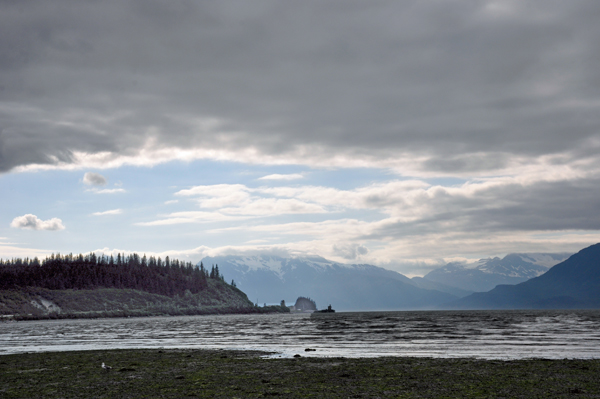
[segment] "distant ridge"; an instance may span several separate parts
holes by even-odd
[[[434,281],[426,279],[422,277],[414,277],[410,279],[414,285],[420,288],[445,292],[460,298],[467,296],[475,292],[471,290],[466,290],[448,285]]]
[[[417,284],[424,285],[426,281],[442,284],[465,291],[476,292],[486,292],[501,284],[507,284],[514,285],[542,275],[551,267],[567,259],[572,254],[564,253],[512,253],[501,259],[500,257],[482,259],[477,262],[468,264],[466,263],[452,262],[425,275],[422,280],[415,280]],[[462,296],[459,291],[453,292],[454,295]]]
[[[444,308],[459,309],[532,309],[536,308],[549,309],[600,308],[600,243],[586,248],[553,267],[544,274],[540,276],[516,285],[500,285],[488,292],[482,293],[476,293],[443,306]]]

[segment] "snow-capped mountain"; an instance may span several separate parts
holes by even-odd
[[[497,257],[480,260],[471,264],[453,262],[432,271],[426,275],[423,279],[470,291],[481,292],[488,291],[500,284],[507,284],[514,285],[544,274],[549,268],[567,259],[572,254],[562,253],[551,254],[547,253],[517,253],[508,255],[501,259]]]
[[[600,308],[600,244],[595,244],[582,250],[565,260],[550,268],[546,273],[516,285],[501,285],[488,292],[475,293],[471,295],[444,306],[451,309],[584,309],[589,308],[596,309]]]
[[[201,261],[205,267],[210,269],[214,265],[218,266],[220,272],[229,283],[233,279],[238,287],[247,294],[249,299],[258,303],[279,303],[282,299],[291,304],[300,296],[309,297],[316,301],[318,308],[324,308],[330,303],[337,310],[383,310],[431,308],[457,298],[453,295],[439,291],[418,288],[410,279],[399,273],[371,265],[349,265],[332,262],[320,257],[301,257],[289,258],[260,256],[234,256],[206,257]]]

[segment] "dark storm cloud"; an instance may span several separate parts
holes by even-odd
[[[392,159],[400,153],[414,153],[428,159],[422,168],[449,173],[493,170],[507,165],[513,156],[530,157],[566,151],[587,151],[599,136],[600,38],[600,3],[593,0],[564,2],[512,1],[388,1],[252,1],[191,2],[119,1],[82,2],[68,0],[48,2],[1,2],[0,11],[0,171],[34,163],[72,162],[74,152],[133,155],[153,137],[156,146],[235,150],[254,146],[262,154],[280,156],[306,144],[325,155],[342,153],[367,158]],[[198,117],[218,120],[218,131],[198,128]],[[598,155],[592,146],[590,157]]]

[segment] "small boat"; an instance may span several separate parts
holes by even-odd
[[[331,305],[329,305],[327,309],[319,310],[314,313],[335,313],[335,312],[334,308],[333,310]]]

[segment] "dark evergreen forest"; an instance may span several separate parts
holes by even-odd
[[[27,259],[0,260],[0,290],[38,287],[52,290],[109,288],[132,289],[168,296],[183,295],[188,289],[193,295],[207,288],[207,279],[211,278],[224,280],[217,267],[213,265],[209,273],[203,266],[195,267],[192,263],[160,258],[141,256],[135,253],[128,256],[118,254],[116,258],[92,253],[88,255],[52,255],[41,261],[37,258]]]

